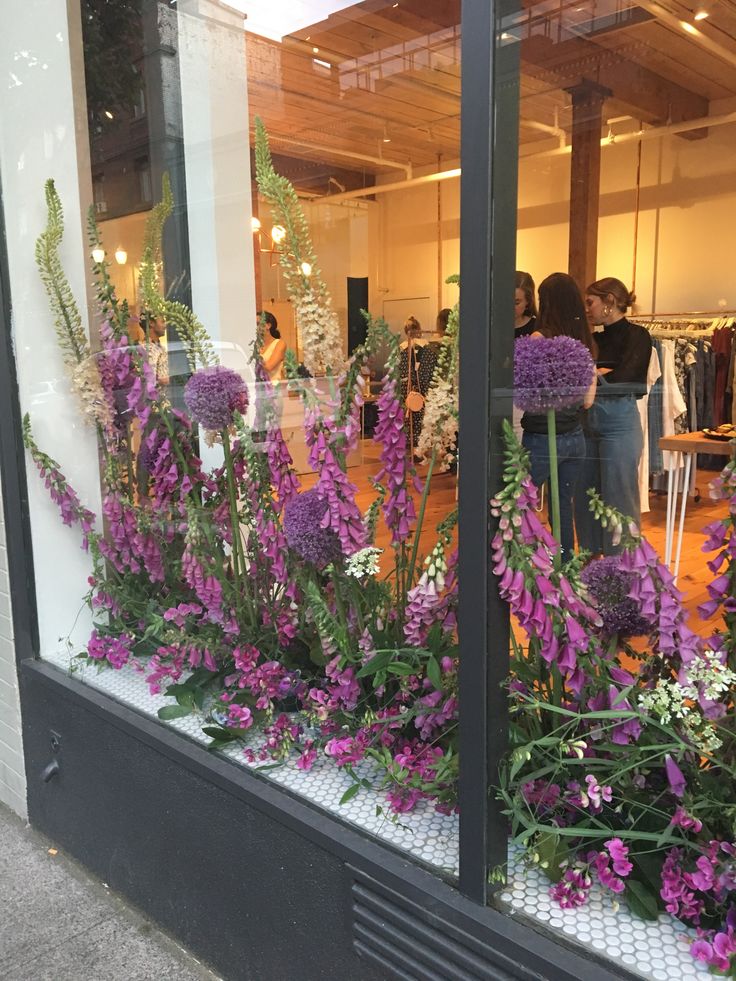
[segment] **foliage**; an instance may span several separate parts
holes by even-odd
[[[624,548],[618,565],[649,634],[647,651],[638,655],[612,627],[604,597],[600,611],[576,559],[561,565],[558,545],[536,516],[537,491],[528,476],[527,456],[507,426],[507,464],[503,489],[491,504],[499,526],[491,547],[499,586],[526,639],[515,638],[510,682],[511,748],[501,772],[500,794],[516,840],[553,881],[552,894],[564,908],[584,903],[594,880],[615,898],[622,893],[634,913],[651,918],[663,908],[700,931],[692,955],[723,971],[734,973],[734,901],[736,897],[736,670],[731,629],[704,642],[688,628],[680,596],[668,571],[632,522],[591,494],[591,507],[620,540]],[[728,517],[710,526],[707,548],[720,550],[710,568],[721,573],[708,589],[714,604],[702,612],[712,615],[722,606],[731,616],[734,606],[736,539],[733,534],[736,511],[736,464],[729,464],[718,483],[719,493],[730,498]]]
[[[142,297],[142,308],[149,315],[163,321],[176,332],[183,344],[191,370],[204,366],[213,366],[217,361],[215,350],[205,328],[193,312],[185,304],[169,299],[161,293],[160,271],[162,259],[161,244],[164,224],[174,208],[169,175],[164,173],[162,183],[162,198],[153,208],[146,223],[143,250],[140,266],[140,286]]]
[[[286,282],[288,294],[294,305],[297,325],[305,366],[312,375],[338,374],[343,370],[344,360],[340,331],[330,295],[322,278],[312,243],[307,221],[293,185],[274,169],[266,131],[262,121],[257,117],[255,148],[256,171],[259,190],[271,206],[274,223],[285,230],[285,238],[280,250],[280,262]]]
[[[198,367],[188,385],[190,407],[216,431],[204,434],[223,446],[224,465],[206,474],[198,457],[195,420],[173,409],[157,386],[143,347],[128,342],[125,306],[116,300],[104,263],[93,265],[101,314],[99,368],[110,424],[99,431],[103,462],[103,514],[94,517],[79,501],[56,463],[38,450],[27,420],[26,445],[66,523],[79,525],[95,559],[88,597],[95,626],[82,658],[113,670],[129,666],[144,672],[152,691],[164,691],[176,701],[160,711],[163,719],[197,713],[216,750],[241,740],[248,759],[255,761],[294,759],[306,771],[322,753],[352,776],[351,796],[367,785],[383,786],[395,812],[409,811],[423,797],[445,810],[455,807],[457,770],[456,737],[457,691],[455,625],[457,586],[452,542],[453,514],[440,524],[436,545],[426,558],[418,549],[425,507],[415,513],[412,490],[417,482],[403,427],[396,351],[378,401],[382,475],[376,479],[376,498],[363,515],[346,462],[359,440],[366,359],[390,334],[385,322],[369,320],[367,340],[344,370],[310,386],[303,385],[305,439],[316,484],[303,492],[280,428],[279,391],[272,387],[254,345],[256,384],[250,394],[259,422],[256,430],[244,419],[248,392],[224,369]],[[171,307],[159,294],[160,237],[172,204],[167,185],[149,226],[141,275],[146,308],[169,319]],[[330,552],[305,548],[305,495],[319,498],[318,530],[330,539]],[[372,544],[378,523],[386,523],[393,547],[386,556]],[[202,366],[209,342],[194,328],[192,354]],[[295,218],[296,238],[286,238],[285,250],[302,256],[303,230]],[[328,322],[333,315],[323,294],[316,291],[318,316]],[[54,265],[51,286],[56,289],[64,273]],[[291,192],[280,182],[283,200],[292,201]],[[132,452],[134,433],[139,434],[140,448]]]
[[[432,380],[426,397],[422,430],[416,448],[418,454],[426,458],[434,455],[440,472],[449,469],[457,457],[457,437],[459,421],[458,393],[459,389],[459,305],[455,304],[450,313],[447,328],[443,338]],[[447,278],[447,284],[459,282],[457,275]]]

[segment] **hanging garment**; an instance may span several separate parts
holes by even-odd
[[[730,328],[724,327],[715,330],[713,334],[712,345],[715,356],[716,365],[713,410],[713,422],[715,429],[726,420],[725,404],[726,390],[732,343],[732,334]]]
[[[663,382],[661,369],[663,360],[661,340],[656,337],[653,341],[653,348],[657,353],[660,374],[649,392],[648,405],[649,466],[650,474],[662,473],[663,468],[662,452],[659,446],[659,440],[663,433]]]
[[[663,379],[663,419],[662,432],[663,436],[675,435],[676,430],[676,424],[686,412],[687,406],[679,386],[675,370],[675,341],[670,339],[662,339],[663,363],[661,367]],[[670,468],[670,452],[663,453],[663,464],[666,470]]]
[[[648,427],[649,423],[648,406],[651,391],[653,386],[660,378],[662,374],[659,357],[656,347],[653,344],[651,352],[647,376],[647,394],[638,400],[637,405],[641,421],[643,437],[643,447],[639,463],[639,481],[640,509],[641,513],[649,512],[649,475],[650,471],[649,450],[649,438]]]

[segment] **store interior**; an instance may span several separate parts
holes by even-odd
[[[715,326],[731,330],[736,309],[731,240],[736,218],[736,5],[727,1],[696,9],[682,3],[576,2],[528,3],[501,24],[497,44],[520,58],[517,264],[538,282],[553,271],[570,271],[582,288],[595,277],[612,276],[622,280],[638,297],[630,318],[676,337],[696,331],[704,343]],[[251,4],[243,32],[252,149],[256,116],[264,120],[277,169],[293,182],[309,223],[315,250],[348,346],[348,280],[367,280],[368,308],[404,340],[403,326],[410,315],[421,323],[423,341],[437,341],[436,314],[458,302],[458,288],[446,279],[459,271],[461,30],[459,1],[409,0],[370,3],[323,3],[324,20],[306,25],[296,14]],[[273,312],[286,345],[299,355],[299,339],[279,257],[279,235],[253,181],[252,215],[243,218],[243,234],[254,242],[256,307]],[[111,273],[119,290],[138,313],[137,276],[147,209],[141,203],[133,214],[98,215],[106,246],[118,249]],[[697,500],[706,501],[709,473],[693,472],[682,554],[687,562],[700,525]],[[666,481],[654,479],[647,522],[656,546],[664,551]],[[588,152],[593,131],[600,162],[583,172],[572,157]],[[581,87],[597,95],[582,115],[573,105]],[[449,506],[454,496],[454,481],[440,475]],[[368,440],[362,457],[368,477],[373,467]],[[238,22],[243,3],[223,4]],[[723,421],[731,421],[730,396],[724,396]],[[694,417],[679,420],[675,432],[689,430]]]

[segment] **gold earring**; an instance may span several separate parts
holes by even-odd
[[[609,306],[605,306],[603,310],[604,316],[609,316],[611,312],[611,308]]]

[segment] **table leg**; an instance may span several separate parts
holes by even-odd
[[[684,528],[684,522],[686,510],[686,505],[690,487],[690,477],[693,458],[694,454],[688,452],[685,456],[684,482],[683,485],[680,517],[676,555],[675,559],[674,578],[676,584],[678,576]]]
[[[674,451],[669,452],[669,459],[667,493],[666,527],[664,564],[669,567],[671,558],[674,523],[673,519],[674,505],[676,498],[675,483],[677,479],[677,458],[679,455]]]

